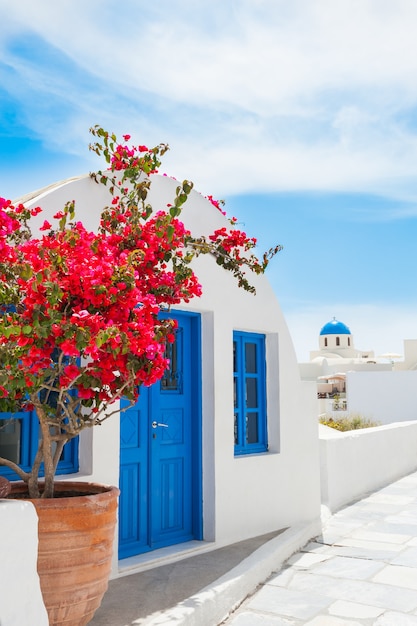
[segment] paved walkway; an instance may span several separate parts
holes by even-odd
[[[274,574],[223,623],[228,626],[288,626],[295,625],[316,626],[417,626],[417,473],[414,473],[339,511],[324,525],[322,535],[290,558],[278,572]]]

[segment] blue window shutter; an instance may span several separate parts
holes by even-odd
[[[266,386],[266,367],[265,336],[261,334],[238,331],[234,331],[233,338],[233,373],[234,395],[234,411],[235,455],[240,455],[263,452],[268,449],[267,440]]]
[[[36,412],[30,412],[8,413],[0,413],[0,456],[13,460],[27,472],[30,468],[37,452],[39,427]],[[66,444],[57,467],[57,475],[77,472],[79,467],[78,456],[78,436]],[[10,468],[4,466],[0,466],[0,475],[4,476],[13,481],[19,478]]]

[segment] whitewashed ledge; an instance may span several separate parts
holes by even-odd
[[[48,626],[48,616],[43,602],[37,570],[38,530],[38,518],[34,506],[29,502],[23,502],[16,500],[0,500],[0,626]]]
[[[330,513],[334,513],[342,507],[375,491],[393,482],[417,469],[417,421],[408,421],[345,432],[341,432],[319,424],[321,480],[321,494],[322,504]]]

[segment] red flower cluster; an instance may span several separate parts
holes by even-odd
[[[165,215],[158,214],[135,230],[129,222],[124,224],[122,236],[109,230],[108,222],[102,232],[97,234],[86,231],[82,224],[76,223],[70,229],[49,231],[41,238],[27,240],[15,248],[7,243],[7,236],[19,227],[14,206],[9,204],[6,211],[0,211],[0,254],[1,280],[5,287],[11,261],[15,264],[13,270],[18,298],[18,311],[7,313],[0,322],[1,332],[0,345],[19,358],[13,363],[17,375],[22,372],[25,385],[44,384],[53,366],[53,354],[57,350],[71,362],[59,371],[59,386],[76,389],[79,398],[95,401],[95,408],[104,401],[109,402],[118,397],[121,387],[135,395],[140,384],[150,385],[160,378],[168,365],[164,354],[167,335],[172,339],[172,323],[158,320],[160,305],[177,304],[201,293],[201,288],[192,270],[181,276],[168,268],[167,259],[175,248],[181,249],[188,234],[180,221],[171,219],[169,241],[164,231]],[[75,361],[81,357],[85,363],[79,365]],[[10,302],[16,299],[9,293]]]
[[[224,204],[224,202],[220,200],[215,200],[212,195],[208,195],[207,197],[206,195],[206,199],[214,206],[224,215],[226,215],[226,212],[221,208]]]

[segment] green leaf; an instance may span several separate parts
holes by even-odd
[[[193,187],[193,183],[190,181],[184,181],[183,184],[183,188],[184,192],[188,195],[191,191]]]
[[[169,211],[169,213],[171,216],[172,217],[177,217],[180,213],[181,212],[176,206],[172,206]]]
[[[31,267],[27,263],[22,269],[21,271],[21,275],[22,279],[26,281],[27,280],[31,277],[33,273]]]
[[[175,230],[175,228],[171,225],[170,224],[167,228],[167,237],[169,241],[173,241],[172,240]]]

